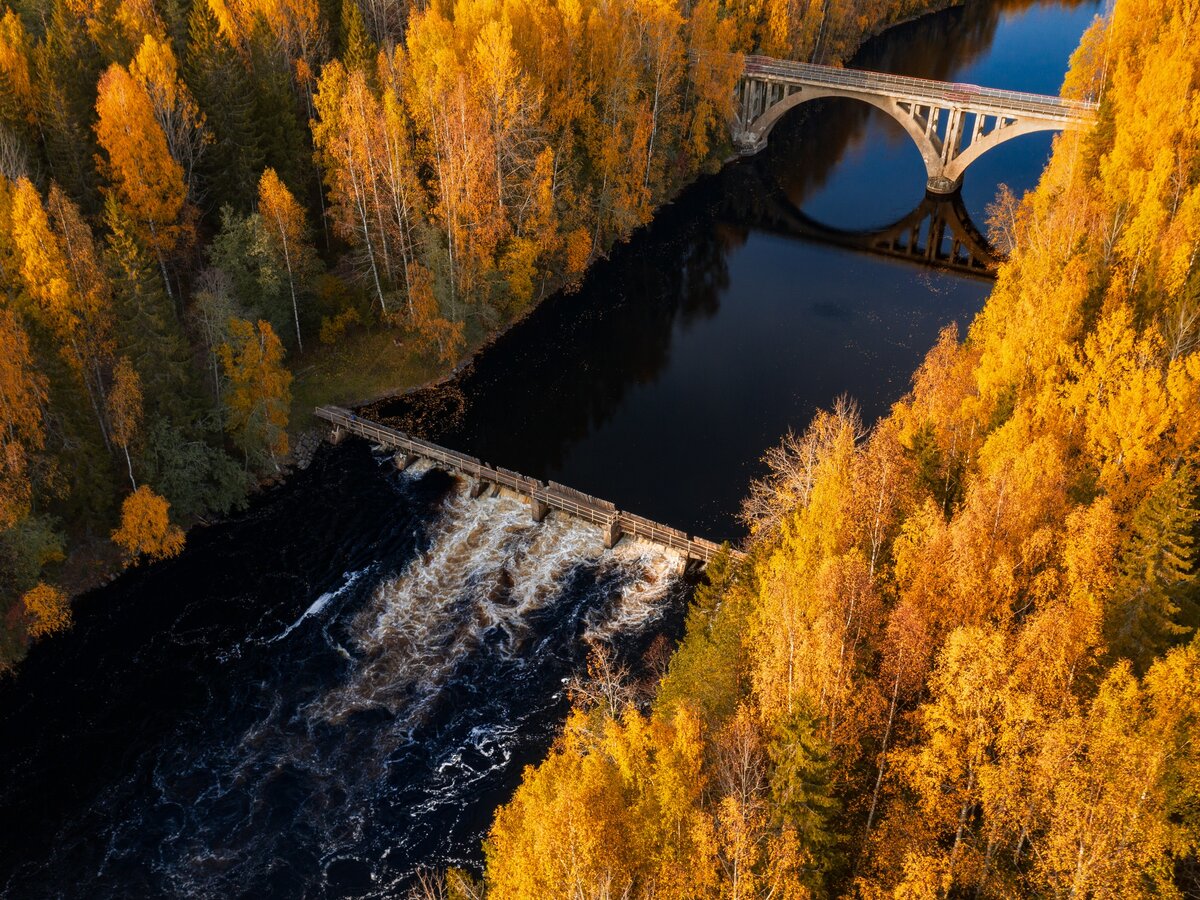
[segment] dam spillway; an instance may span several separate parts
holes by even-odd
[[[332,426],[331,439],[336,443],[347,435],[362,437],[395,452],[398,467],[405,468],[420,458],[448,471],[474,480],[474,490],[482,491],[489,485],[509,490],[528,501],[534,521],[541,521],[550,511],[557,511],[601,527],[606,548],[611,548],[624,536],[657,544],[682,554],[688,561],[704,565],[723,552],[728,552],[733,559],[744,559],[744,553],[645,518],[616,508],[614,504],[552,481],[544,482],[501,467],[489,465],[476,458],[364,418],[338,406],[320,406],[313,413]]]

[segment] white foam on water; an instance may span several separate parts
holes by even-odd
[[[611,552],[612,563],[633,574],[606,615],[589,614],[584,639],[590,641],[611,641],[619,635],[642,629],[666,612],[665,600],[684,568],[685,558],[675,551],[638,541],[623,540]]]
[[[333,600],[341,596],[348,590],[353,587],[370,568],[370,567],[344,574],[344,580],[341,586],[335,590],[324,593],[317,598],[300,617],[279,634],[269,639],[266,643],[273,643],[286,637],[302,624],[308,618],[319,615]]]
[[[449,498],[428,550],[413,560],[400,575],[379,585],[352,624],[357,661],[348,681],[316,700],[308,712],[335,724],[356,712],[382,708],[414,724],[467,657],[484,645],[508,658],[520,653],[529,634],[528,619],[559,597],[570,574],[581,565],[597,565],[602,577],[613,576],[616,595],[587,614],[585,639],[606,641],[644,626],[663,614],[667,595],[681,567],[678,554],[645,544],[622,542],[614,551],[605,551],[599,528],[555,513],[535,524],[525,501],[507,494],[471,499],[464,488]]]

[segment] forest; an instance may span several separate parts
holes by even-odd
[[[963,334],[947,327],[889,416],[869,428],[845,399],[766,455],[770,475],[755,484],[743,510],[752,535],[748,562],[712,566],[688,613],[686,635],[657,686],[640,694],[598,654],[602,689],[581,692],[556,746],[497,814],[485,845],[487,868],[481,883],[460,872],[429,874],[422,895],[456,897],[694,898],[1193,897],[1200,894],[1200,651],[1196,565],[1200,429],[1200,2],[1124,0],[1085,34],[1063,88],[1068,97],[1101,97],[1100,123],[1088,132],[1061,136],[1037,189],[1019,200],[1004,192],[990,210],[993,235],[1013,250],[983,311]]]
[[[678,189],[728,155],[727,117],[742,52],[752,50],[817,61],[842,60],[873,30],[941,4],[941,0],[420,0],[18,0],[0,4],[0,562],[0,670],[12,668],[33,640],[71,625],[70,596],[130,565],[179,553],[188,527],[245,505],[248,490],[286,471],[293,434],[309,420],[304,400],[355,400],[345,382],[367,356],[402,348],[387,389],[445,369],[549,293],[569,284]]]

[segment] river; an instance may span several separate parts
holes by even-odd
[[[446,473],[416,467],[402,474],[358,441],[320,451],[311,467],[256,498],[245,515],[194,533],[179,559],[133,571],[78,600],[74,630],[36,645],[17,677],[1,683],[0,888],[11,897],[246,896],[393,896],[419,866],[481,864],[480,838],[526,765],[543,757],[568,708],[567,681],[584,670],[589,646],[604,645],[636,669],[655,634],[677,632],[689,589],[669,554],[627,546],[605,552],[598,531],[553,517],[536,526],[520,504],[499,496],[473,501]],[[924,169],[910,140],[889,117],[848,101],[826,101],[796,110],[775,129],[768,150],[700,181],[591,271],[578,290],[551,299],[496,342],[452,383],[376,407],[376,414],[492,462],[603,496],[630,510],[712,538],[737,538],[737,506],[765,448],[844,392],[856,397],[868,422],[887,412],[943,325],[968,322],[986,298],[990,282],[799,237],[780,222],[818,223],[847,233],[899,221],[924,200]],[[1038,92],[1056,92],[1074,44],[1099,7],[1097,1],[973,3],[896,28],[864,47],[854,66]],[[1050,136],[1036,134],[999,147],[968,170],[961,204],[978,225],[1001,180],[1019,191],[1033,187],[1050,148]]]

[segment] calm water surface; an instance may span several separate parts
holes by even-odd
[[[583,670],[589,646],[606,645],[634,665],[655,634],[676,629],[689,587],[665,554],[626,547],[604,552],[598,531],[553,517],[535,526],[521,504],[501,498],[468,501],[462,485],[437,470],[400,473],[362,444],[323,449],[310,469],[263,495],[237,521],[196,531],[178,560],[133,572],[78,601],[74,631],[36,647],[17,678],[1,683],[0,893],[14,897],[198,897],[393,896],[420,865],[480,864],[479,842],[495,807],[512,792],[523,766],[543,756],[567,709],[566,680]],[[796,111],[775,130],[769,150],[698,184],[591,273],[579,292],[553,299],[499,341],[454,383],[412,399],[381,404],[381,413],[492,462],[599,494],[626,508],[709,536],[737,537],[736,507],[765,447],[843,392],[858,398],[868,420],[887,412],[942,326],[970,321],[990,284],[798,238],[784,223],[804,219],[844,230],[871,229],[902,219],[923,199],[924,171],[915,148],[888,117],[846,101],[829,102]],[[1033,91],[1054,92],[1096,2],[972,4],[904,26],[864,48],[856,66]],[[968,171],[962,201],[978,222],[1001,180],[1021,191],[1033,186],[1050,147],[1049,137],[1034,135],[993,151]]]
[[[765,448],[845,393],[857,400],[868,423],[883,415],[909,386],[909,378],[943,326],[955,321],[964,329],[986,298],[992,283],[801,239],[774,225],[788,206],[825,225],[845,230],[878,228],[903,218],[925,198],[925,170],[916,147],[894,119],[852,99],[803,104],[775,127],[767,150],[697,185],[591,272],[580,292],[554,298],[506,335],[454,383],[417,398],[376,405],[376,414],[493,463],[579,488],[651,518],[715,539],[737,539],[742,533],[735,515]],[[1078,38],[1099,10],[1099,3],[975,3],[902,26],[866,46],[852,64],[862,69],[1056,94]],[[1049,133],[1014,140],[986,154],[967,171],[961,199],[979,226],[1002,181],[1019,193],[1034,187],[1052,146]]]

